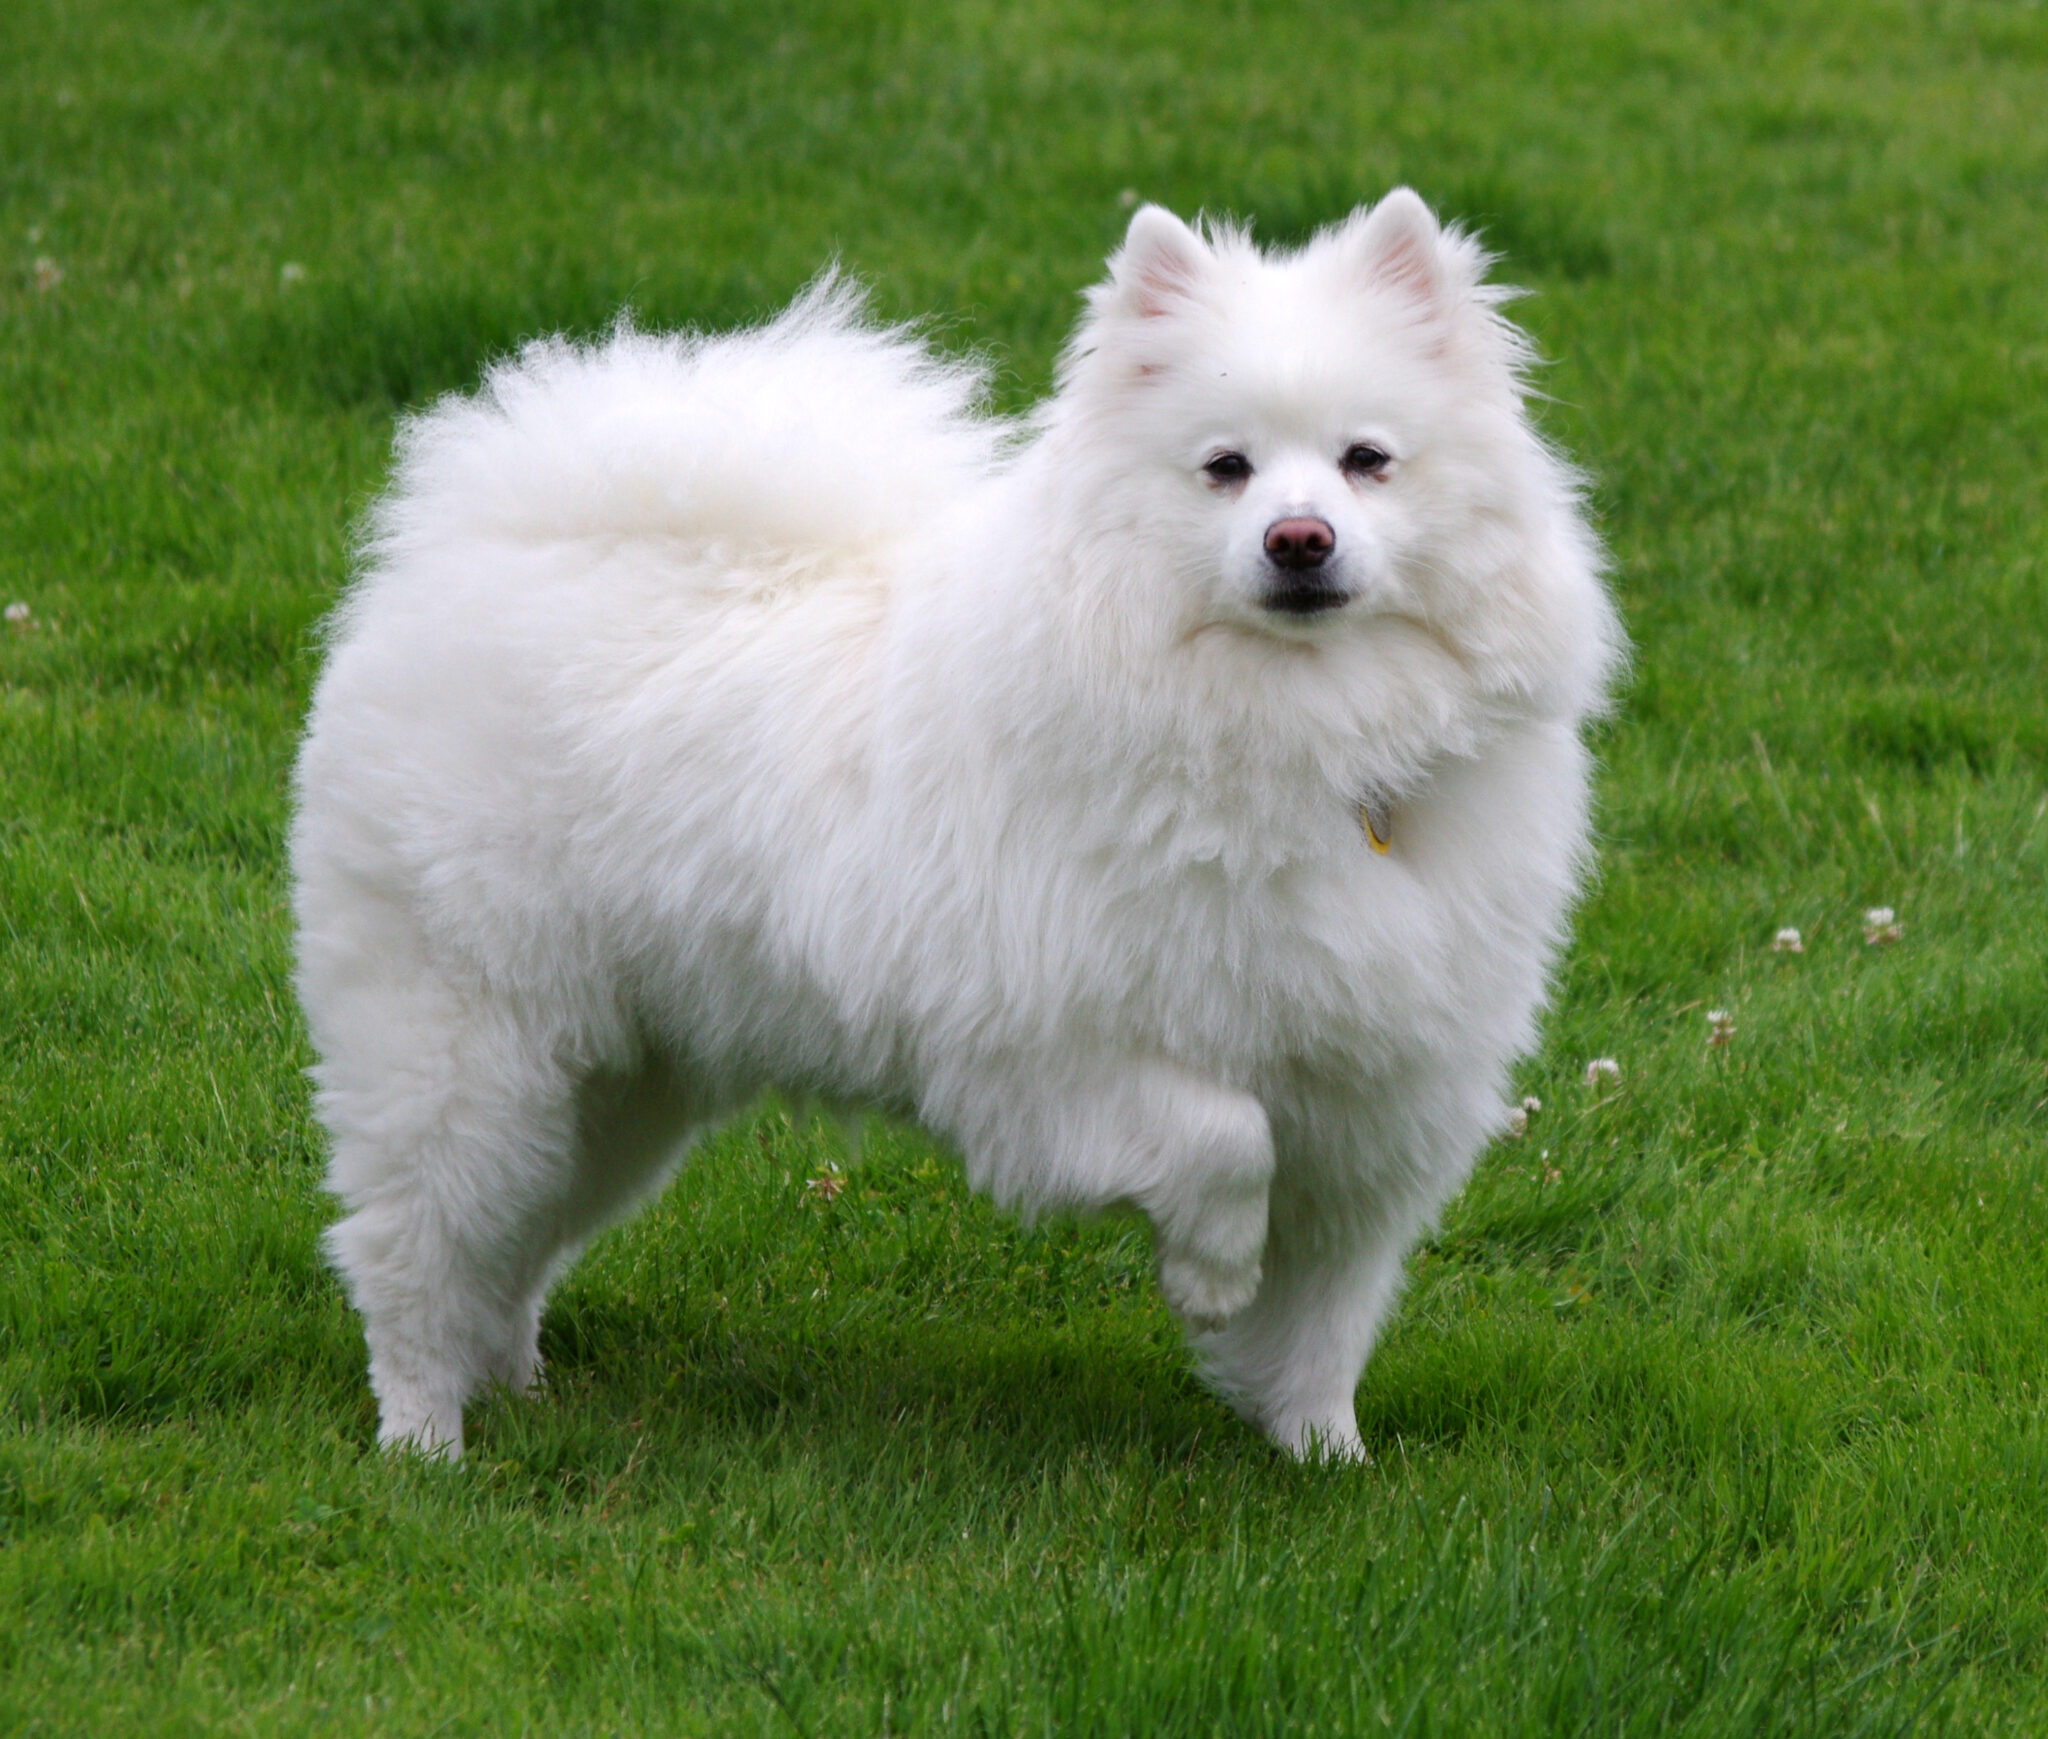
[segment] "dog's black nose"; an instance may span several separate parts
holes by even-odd
[[[1274,565],[1284,570],[1301,571],[1320,567],[1335,548],[1335,532],[1327,522],[1316,518],[1296,517],[1275,521],[1267,530],[1264,541],[1265,554]]]

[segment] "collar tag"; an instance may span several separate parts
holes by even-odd
[[[1391,804],[1382,797],[1368,796],[1360,804],[1358,814],[1360,825],[1368,842],[1376,854],[1385,855],[1390,851],[1393,818]]]

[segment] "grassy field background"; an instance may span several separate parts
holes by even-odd
[[[0,1731],[35,1733],[1877,1734],[2048,1730],[2048,10],[2029,0],[1374,5],[664,4],[657,0],[25,0],[0,10],[0,594],[28,612],[0,629]],[[951,345],[999,352],[1005,401],[1028,402],[1134,196],[1242,214],[1291,237],[1404,179],[1490,235],[1548,357],[1546,424],[1591,468],[1639,663],[1601,747],[1604,868],[1526,1088],[1545,1102],[1526,1141],[1501,1144],[1413,1266],[1412,1292],[1359,1395],[1369,1466],[1307,1469],[1282,1462],[1193,1384],[1132,1223],[1021,1230],[965,1197],[951,1164],[916,1133],[879,1125],[836,1201],[805,1188],[839,1153],[832,1136],[775,1105],[730,1130],[655,1210],[598,1246],[549,1308],[550,1396],[483,1405],[460,1470],[380,1459],[358,1333],[316,1251],[326,1210],[292,998],[282,856],[287,766],[354,521],[383,476],[394,419],[528,334],[599,330],[626,301],[649,323],[717,325],[764,314],[835,254]],[[1895,907],[1901,938],[1867,946],[1862,912]],[[1708,1048],[1708,1009],[1735,1012],[1735,1042]]]

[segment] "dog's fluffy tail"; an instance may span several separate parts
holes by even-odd
[[[829,271],[771,324],[719,337],[641,334],[625,319],[599,344],[543,339],[490,369],[477,395],[447,397],[401,429],[396,478],[369,522],[365,567],[389,573],[447,543],[535,545],[568,540],[675,540],[780,565],[813,557],[857,556],[923,525],[993,466],[1005,429],[980,411],[986,383],[981,365],[938,358],[912,329],[879,327],[868,318],[864,291]]]

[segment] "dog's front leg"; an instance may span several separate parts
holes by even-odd
[[[1012,1076],[1009,1091],[993,1096],[984,1075],[967,1116],[948,1120],[961,1139],[973,1184],[1028,1212],[1135,1206],[1154,1226],[1159,1282],[1168,1304],[1193,1332],[1219,1328],[1252,1301],[1260,1284],[1275,1153],[1266,1111],[1255,1098],[1168,1064],[1132,1060],[1108,1070],[1098,1062],[1084,1078],[1049,1088],[1044,1071]]]
[[[1297,1214],[1282,1212],[1266,1248],[1266,1276],[1258,1297],[1221,1330],[1198,1336],[1195,1343],[1208,1383],[1287,1451],[1299,1457],[1357,1458],[1365,1453],[1355,1417],[1355,1394],[1370,1350],[1401,1289],[1403,1254],[1413,1236],[1406,1227],[1366,1226],[1303,1224]]]
[[[1147,1215],[1154,1228],[1159,1280],[1166,1301],[1192,1333],[1220,1328],[1252,1302],[1260,1287],[1274,1162],[1272,1138],[1264,1109],[1250,1096],[1188,1081],[1169,1088],[1149,1125],[1133,1145],[1135,1184],[1125,1195]]]

